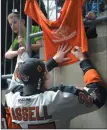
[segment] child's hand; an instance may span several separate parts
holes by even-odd
[[[18,42],[20,46],[26,46],[24,44],[23,37],[19,35],[18,38]]]
[[[23,54],[21,53],[25,52],[25,47],[20,47],[17,52],[19,54]]]

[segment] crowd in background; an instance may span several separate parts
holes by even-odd
[[[107,2],[107,0],[87,0],[88,1],[84,4],[83,9],[83,17],[87,20],[92,20],[96,19],[98,11],[98,7],[99,8],[99,12],[103,12],[106,8]],[[2,48],[1,54],[2,60],[1,58],[2,64],[2,66],[4,66],[4,62],[5,46],[5,40],[6,32],[5,32],[6,30],[4,29],[6,25],[5,20],[6,22],[6,17],[4,17],[4,14],[6,14],[6,0],[2,0],[4,1],[1,1],[2,7],[5,7],[1,9],[1,17],[3,22],[2,22],[1,31],[2,29],[1,40],[1,44],[2,42],[1,47]],[[85,27],[86,34],[88,39],[92,38],[96,38],[98,34],[97,34],[96,30],[96,26],[94,22],[93,24],[86,24],[84,25]],[[12,42],[12,32],[8,22],[7,21],[8,26],[7,24],[7,42],[8,40],[6,51],[8,50]],[[42,11],[47,18],[47,14],[43,0],[37,0],[37,1],[40,5]],[[6,74],[7,74],[11,73],[10,69],[7,69],[12,67],[10,67],[11,65],[11,60],[6,59]],[[57,6],[62,8],[63,4],[64,4],[65,0],[55,0]],[[12,2],[14,1],[9,1],[8,4],[8,14],[12,12],[13,5]],[[22,15],[26,22],[26,14],[25,16],[23,9],[24,11],[24,7],[26,0],[23,0],[22,3]],[[15,9],[16,7],[19,12],[20,10],[20,2],[19,0],[15,0]],[[15,66],[16,60],[16,58],[13,58],[13,71]],[[37,23],[33,21],[31,25],[38,26]],[[4,67],[2,70],[2,74],[4,74]],[[14,37],[16,37],[16,34],[14,34]],[[99,7],[98,5],[99,2]],[[96,2],[98,1],[98,3]]]

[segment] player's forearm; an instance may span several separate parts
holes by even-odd
[[[53,58],[49,60],[46,64],[48,71],[51,71],[53,68],[58,67],[58,64]]]
[[[85,86],[82,95],[84,96],[83,94],[86,90],[87,92],[91,97],[89,98],[92,98],[93,103],[99,108],[103,106],[105,104],[106,94],[105,90],[103,86],[103,79],[102,81],[101,77],[95,69],[92,64],[91,61],[84,56],[81,58],[84,58],[79,61],[81,61],[80,64],[80,68],[83,70],[84,74],[84,78]],[[81,91],[80,94],[81,96]]]
[[[85,59],[85,58],[81,60],[80,64],[80,68],[83,70],[84,74],[90,69],[94,69],[89,59]]]
[[[11,59],[17,56],[18,54],[18,52],[16,51],[7,51],[5,54],[5,58],[10,59]]]
[[[98,73],[94,68],[90,61],[91,60],[85,59],[83,60],[82,60],[80,64],[80,68],[83,70],[84,74],[84,81],[86,85],[93,83],[102,82],[102,81],[101,77]]]

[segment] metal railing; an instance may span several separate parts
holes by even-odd
[[[8,10],[8,0],[6,2],[6,19],[5,32],[5,53],[7,50],[7,22]],[[4,74],[6,74],[6,59],[4,59]],[[2,51],[2,50],[1,49],[1,51]]]
[[[37,36],[43,36],[43,32],[42,31],[37,33],[31,34],[32,22],[32,21],[27,15],[27,25],[26,40],[26,47],[27,51],[29,54],[30,57],[31,55],[31,39]],[[50,15],[48,14],[52,14],[52,10],[56,10],[56,16],[55,16],[57,20],[58,14],[57,9],[57,5],[52,7],[52,1],[54,0],[43,0],[45,3],[45,5],[47,1],[47,7],[46,8],[48,16],[49,19]],[[4,64],[4,75],[1,76],[4,78],[11,78],[12,76],[13,71],[12,68],[12,64],[11,67],[11,74],[7,74],[6,76],[6,70],[5,72],[6,68],[6,61]],[[94,21],[95,22],[97,23],[103,21],[107,21],[107,16],[103,16],[101,17],[97,17]],[[7,49],[6,46],[7,48],[6,44],[7,46],[7,40],[6,42],[7,38],[5,38],[5,53]],[[92,23],[93,21],[93,20],[87,20],[89,21],[85,21],[83,22]],[[20,18],[21,16],[21,0],[20,1]],[[7,9],[6,12],[6,18],[8,13],[8,8],[5,9]],[[6,32],[7,30],[7,18],[6,20]],[[13,1],[13,10],[14,8],[14,0]],[[99,13],[99,6],[98,8],[98,15]],[[8,5],[8,0],[7,1],[6,5],[7,3]],[[50,5],[49,2],[49,1],[51,1]],[[7,34],[4,36],[7,37]],[[99,2],[98,0],[96,1]],[[86,9],[87,11],[87,6]],[[50,7],[52,8],[49,8]],[[12,38],[13,40],[13,37]]]

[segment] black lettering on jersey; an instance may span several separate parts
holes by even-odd
[[[13,121],[14,120],[23,121],[21,120],[26,121],[38,121],[42,120],[51,119],[52,117],[52,115],[48,115],[47,106],[43,106],[43,109],[42,107],[41,112],[39,106],[33,106],[31,107],[27,107],[17,108],[13,109],[13,108],[10,109]],[[43,115],[40,115],[40,113],[43,113]]]
[[[87,107],[92,107],[93,105],[93,98],[89,95],[87,95],[83,92],[79,92],[79,97],[78,98],[80,103],[83,104],[85,103]]]
[[[30,102],[31,100],[31,98],[22,98],[17,100],[19,101],[17,102],[21,103],[26,102]]]

